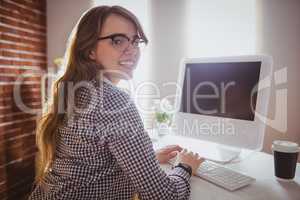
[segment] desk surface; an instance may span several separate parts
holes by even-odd
[[[196,177],[191,177],[191,199],[194,200],[202,199],[209,200],[219,200],[217,199],[226,200],[295,200],[300,200],[300,163],[297,164],[296,175],[293,181],[289,182],[283,182],[277,180],[274,174],[274,167],[273,156],[267,153],[259,152],[243,151],[240,156],[238,161],[227,164],[225,166],[242,173],[243,173],[256,179],[256,181],[250,185],[246,187],[236,191],[232,192],[226,190],[206,181]],[[159,139],[153,142],[154,148],[158,148],[164,145],[159,143]],[[161,167],[167,171],[171,169],[169,165],[162,165]]]

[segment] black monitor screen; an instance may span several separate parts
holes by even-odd
[[[254,120],[254,113],[256,105],[257,95],[257,88],[260,72],[261,62],[229,62],[225,63],[194,63],[186,64],[186,68],[182,93],[180,112],[205,115],[246,120]]]

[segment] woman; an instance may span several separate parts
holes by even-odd
[[[140,54],[139,46],[148,41],[136,17],[126,9],[118,6],[100,6],[91,9],[82,16],[72,34],[66,56],[66,72],[56,83],[54,88],[53,103],[47,113],[40,121],[37,132],[37,141],[39,152],[37,178],[37,185],[29,199],[132,199],[136,192],[140,199],[169,199],[189,199],[189,180],[202,161],[198,156],[187,152],[176,145],[167,147],[159,151],[155,154],[149,137],[145,131],[142,122],[135,106],[127,94],[115,86],[120,79],[130,79]],[[159,163],[167,163],[177,152],[181,151],[178,156],[179,163],[168,175],[160,168]]]

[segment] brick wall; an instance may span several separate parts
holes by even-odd
[[[36,113],[29,113],[25,110],[20,108],[21,102],[28,108],[37,109],[41,108],[41,75],[46,69],[46,0],[0,0],[0,199],[23,199],[31,189],[34,176],[34,158],[36,150],[34,133],[36,122]],[[20,91],[16,92],[16,86],[20,86]],[[18,80],[22,76],[26,77],[22,80]],[[19,101],[16,97],[20,97]]]

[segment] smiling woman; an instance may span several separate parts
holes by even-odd
[[[132,78],[133,72],[137,64],[140,54],[139,48],[140,44],[147,43],[147,40],[139,24],[134,24],[128,19],[123,17],[118,14],[110,14],[105,21],[102,29],[98,38],[98,42],[96,48],[91,51],[90,58],[96,62],[96,63],[101,64],[107,73],[107,77],[114,83],[118,83],[121,78],[128,79]],[[140,31],[141,36],[138,35],[137,26]]]
[[[132,199],[137,192],[140,199],[189,199],[189,181],[192,172],[196,170],[202,161],[198,156],[184,150],[178,155],[179,163],[168,175],[160,168],[159,164],[168,162],[172,158],[176,156],[176,151],[183,150],[178,145],[170,146],[164,148],[155,153],[150,138],[144,129],[142,121],[133,102],[127,94],[115,86],[122,79],[131,79],[140,55],[140,46],[148,41],[137,18],[130,11],[118,6],[98,6],[87,11],[80,19],[71,36],[65,58],[66,62],[66,71],[58,80],[54,86],[53,102],[45,115],[39,123],[37,131],[37,143],[39,150],[38,165],[38,172],[36,178],[36,186],[29,199]]]

